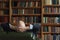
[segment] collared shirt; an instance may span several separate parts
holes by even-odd
[[[30,29],[33,29],[33,25],[31,23],[30,25]]]

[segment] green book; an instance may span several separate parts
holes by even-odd
[[[26,2],[20,2],[20,7],[26,7]]]

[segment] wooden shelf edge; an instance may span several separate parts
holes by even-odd
[[[37,1],[31,0],[11,0],[14,1],[18,1],[18,2],[22,1],[31,2],[31,1],[35,2]],[[39,2],[40,2],[40,0],[36,0]]]
[[[43,32],[43,34],[60,34],[60,33],[56,32]]]
[[[21,14],[19,15],[11,15],[14,16],[40,16],[42,14]]]
[[[43,16],[55,17],[58,16],[56,17],[60,16],[60,13],[43,13]]]
[[[0,17],[3,16],[8,17],[10,15],[0,15]]]
[[[58,5],[54,5],[52,4],[50,5],[45,5],[42,7],[47,7],[45,6],[50,7],[60,7],[59,3]]]
[[[12,9],[18,9],[16,8],[21,9],[29,9],[38,8],[42,8],[40,7],[12,7]]]
[[[48,23],[44,23],[40,25],[45,26],[55,26],[60,27],[60,24],[50,23],[52,24]]]

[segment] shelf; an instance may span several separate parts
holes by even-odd
[[[18,16],[18,17],[21,16],[40,16],[40,14],[22,14],[18,15],[11,15],[15,17]]]
[[[4,8],[0,8],[0,10],[8,9],[10,9],[6,7]]]
[[[24,1],[29,2],[33,1],[34,2],[39,1],[40,3],[40,0],[35,0],[37,1],[33,0],[11,0],[14,1],[19,1],[17,2]]]
[[[31,9],[38,8],[42,8],[40,7],[11,7],[14,9]]]
[[[54,32],[43,32],[43,34],[60,34],[60,33]]]
[[[7,17],[10,15],[0,15],[0,18],[2,16]]]
[[[52,17],[60,16],[60,13],[43,13],[43,16],[47,16]]]
[[[0,2],[9,2],[9,0],[1,0],[3,1],[0,0]]]
[[[49,24],[51,23],[44,23],[40,25],[44,26],[42,27],[47,26],[49,27],[50,25],[51,27],[54,26],[60,27],[60,24],[56,24],[55,22],[55,24],[53,23]]]
[[[42,7],[60,7],[60,5],[45,5]]]

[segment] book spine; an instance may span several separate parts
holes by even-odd
[[[60,0],[59,1],[59,6],[60,4]]]
[[[45,5],[52,5],[52,0],[45,0]]]
[[[53,40],[56,40],[56,34],[53,35]]]
[[[57,4],[57,0],[52,0],[52,4],[56,4],[55,5]]]

